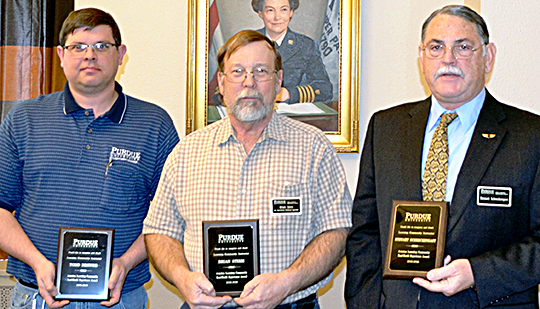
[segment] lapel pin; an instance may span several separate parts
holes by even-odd
[[[291,38],[289,41],[288,39],[288,44],[291,45],[293,45],[294,42]]]
[[[492,133],[482,133],[482,136],[487,139],[492,139],[496,137],[496,134]]]

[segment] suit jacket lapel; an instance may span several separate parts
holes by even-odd
[[[286,63],[285,62],[296,54],[299,50],[296,40],[296,35],[289,28],[279,48],[278,49],[282,57],[282,62]]]
[[[403,139],[399,150],[403,161],[402,169],[404,192],[407,192],[410,200],[422,200],[421,171],[423,145],[425,132],[431,105],[431,98],[427,99],[414,106],[409,112],[409,117],[403,124]]]
[[[498,124],[507,117],[498,102],[487,92],[485,101],[481,111],[468,149],[457,179],[452,202],[448,227],[449,232],[454,228],[463,214],[466,208],[476,204],[468,204],[471,198],[476,195],[476,191],[481,180],[492,160],[507,130]],[[491,134],[495,134],[495,137],[489,138],[484,137],[485,133]]]

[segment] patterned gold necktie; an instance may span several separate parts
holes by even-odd
[[[442,114],[439,126],[437,127],[432,139],[429,152],[427,158],[422,185],[423,201],[445,201],[446,186],[448,167],[448,160],[449,154],[448,145],[447,128],[450,123],[457,117],[457,113],[452,113],[448,114]]]

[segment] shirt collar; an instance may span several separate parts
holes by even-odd
[[[274,41],[278,46],[282,46],[281,45],[288,31],[288,27],[285,32],[276,40]],[[265,27],[265,35],[272,40],[268,34]]]
[[[484,87],[479,94],[470,101],[462,105],[454,110],[448,110],[441,106],[437,100],[432,94],[431,98],[432,102],[431,107],[430,114],[427,125],[428,131],[433,130],[437,124],[438,120],[442,114],[446,113],[455,112],[458,114],[458,119],[465,130],[466,131],[473,125],[475,124],[484,103],[486,95],[486,91]]]
[[[263,131],[258,141],[258,143],[263,141],[268,138],[280,141],[288,141],[282,129],[282,127],[285,125],[283,121],[282,116],[274,112],[270,121],[266,127]],[[229,116],[223,119],[223,128],[222,132],[218,137],[218,142],[220,146],[227,142],[232,140],[236,140],[236,134],[230,122]]]
[[[260,141],[265,140],[263,139],[269,138],[280,141],[287,141],[287,139],[284,133],[283,126],[284,128],[285,124],[283,120],[283,116],[280,115],[275,112],[273,112],[271,121],[269,123],[263,132],[261,136]]]
[[[125,114],[127,107],[127,99],[125,95],[122,90],[122,88],[119,83],[115,81],[115,91],[119,94],[117,99],[109,111],[104,114],[106,116],[115,123],[121,123]],[[64,106],[64,112],[66,115],[83,109],[75,100],[69,88],[68,82],[66,82],[64,89],[64,95],[65,99]]]

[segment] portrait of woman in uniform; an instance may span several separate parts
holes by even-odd
[[[284,77],[281,91],[276,98],[276,102],[282,102],[290,104],[312,102],[330,102],[333,98],[332,90],[333,86],[326,71],[317,41],[307,35],[291,30],[289,26],[295,12],[300,4],[300,0],[251,0],[252,9],[264,23],[264,27],[256,30],[274,41],[282,58]],[[222,104],[220,93],[215,93],[212,98],[214,103]]]
[[[284,73],[282,87],[276,99],[276,112],[315,126],[324,131],[341,152],[355,151],[357,145],[354,141],[354,132],[353,127],[357,122],[352,121],[351,117],[359,118],[356,112],[358,103],[350,100],[350,91],[357,87],[351,79],[350,67],[342,65],[343,59],[350,59],[352,55],[350,48],[353,38],[359,43],[359,32],[352,29],[353,25],[359,28],[359,8],[352,8],[360,3],[347,0],[209,0],[205,8],[199,7],[196,0],[191,0],[194,19],[190,24],[192,28],[193,50],[196,55],[190,59],[196,67],[202,68],[203,63],[200,48],[204,46],[205,53],[204,58],[204,97],[202,93],[202,78],[200,68],[194,71],[187,82],[192,82],[195,105],[192,114],[188,116],[188,121],[193,121],[193,130],[198,129],[201,122],[203,126],[227,116],[217,86],[217,73],[218,67],[216,56],[219,49],[230,37],[239,31],[247,29],[256,30],[274,41],[282,59]],[[341,13],[348,9],[352,16],[346,21],[342,20]],[[351,60],[355,62],[354,70],[359,67],[359,51]],[[202,36],[203,30],[201,26],[205,20],[206,26],[204,40]],[[205,99],[204,107],[198,107],[199,99]]]

